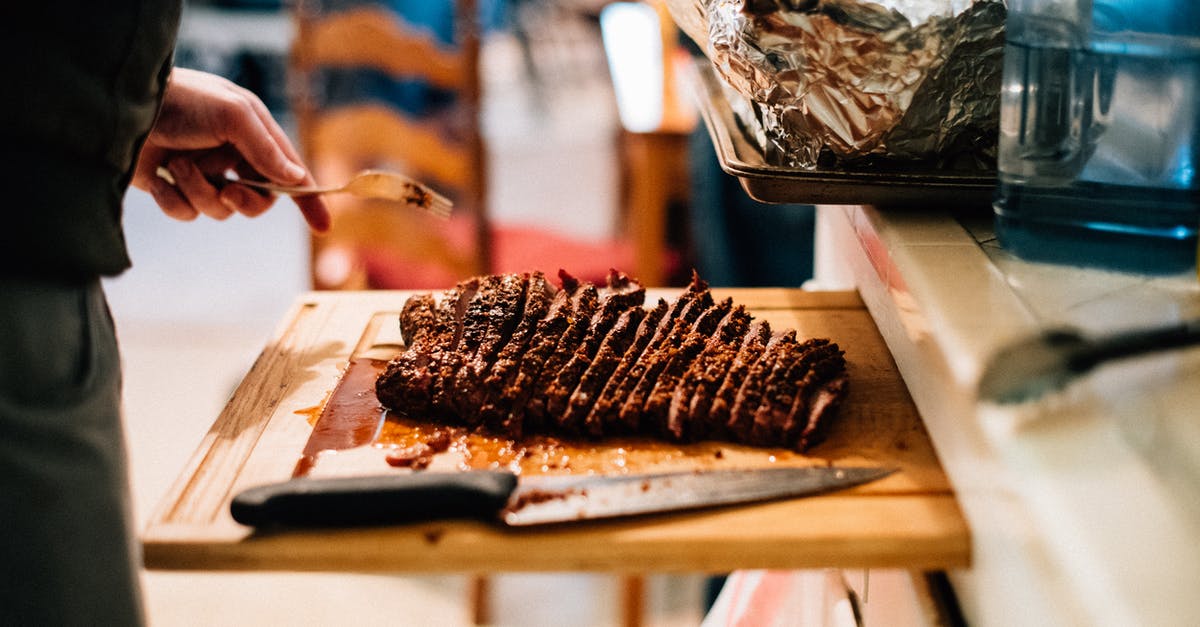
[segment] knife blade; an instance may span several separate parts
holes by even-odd
[[[472,518],[515,527],[668,512],[799,497],[841,490],[880,479],[895,472],[895,468],[861,467],[799,467],[734,470],[715,470],[626,475],[556,475],[525,477],[502,471],[422,472],[326,479],[301,478],[250,488],[236,495],[229,508],[235,521],[250,526],[339,526],[415,522],[451,518]]]

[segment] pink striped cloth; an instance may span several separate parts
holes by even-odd
[[[713,606],[706,615],[701,627],[854,627],[857,623],[853,606],[840,571],[834,570],[741,570],[729,575]]]

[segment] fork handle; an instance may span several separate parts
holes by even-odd
[[[264,181],[258,181],[243,179],[233,179],[225,178],[223,182],[230,183],[236,183],[256,188],[294,196],[301,196],[321,194],[341,191],[341,188],[331,187],[322,187],[316,186],[312,187],[290,186],[276,184]]]
[[[245,179],[234,179],[222,176],[210,179],[213,184],[220,185],[235,183],[279,193],[295,196],[304,196],[342,191],[343,188],[333,187],[308,187],[280,185],[264,181],[257,181]],[[156,175],[171,185],[176,185],[176,181],[173,175],[164,166],[158,166],[156,170]]]

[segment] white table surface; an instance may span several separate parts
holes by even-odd
[[[950,575],[968,621],[973,625],[1196,625],[1200,617],[1200,350],[1178,351],[1106,365],[1065,390],[1028,404],[1001,407],[977,402],[976,382],[988,357],[1004,343],[1051,326],[1069,323],[1094,333],[1200,316],[1200,283],[1193,274],[1154,278],[1028,262],[1015,258],[996,243],[989,216],[975,212],[959,219],[947,212],[890,212],[868,207],[820,207],[818,285],[823,273],[851,281],[858,288],[894,355],[956,490],[973,532],[973,567]]]

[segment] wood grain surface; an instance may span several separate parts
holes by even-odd
[[[399,334],[389,323],[410,292],[310,292],[297,301],[156,510],[143,535],[145,566],[155,569],[481,572],[496,571],[726,572],[740,568],[887,567],[933,570],[964,567],[970,564],[970,532],[918,414],[873,322],[856,293],[766,289],[713,289],[715,298],[729,296],[777,329],[796,328],[800,336],[830,337],[845,350],[851,381],[850,393],[825,442],[802,455],[779,449],[764,449],[712,442],[674,446],[648,463],[636,455],[637,442],[602,443],[587,448],[594,467],[617,455],[627,470],[841,464],[895,466],[900,471],[881,481],[834,494],[746,506],[516,530],[482,522],[450,521],[354,529],[257,532],[234,522],[227,511],[231,497],[247,487],[289,479],[313,428],[308,417],[327,399],[351,357],[382,357],[396,350]],[[337,455],[338,463],[321,459],[316,466],[325,475],[400,472],[387,466],[378,447],[363,447],[354,455]],[[681,290],[651,290],[647,298],[673,298]]]

